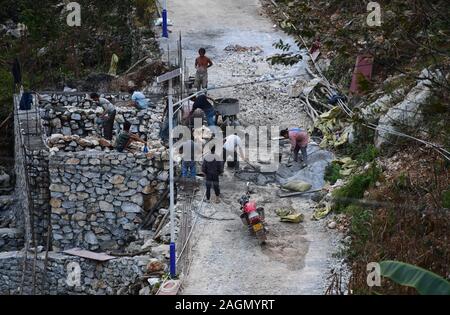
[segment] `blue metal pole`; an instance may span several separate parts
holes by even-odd
[[[169,37],[168,30],[168,22],[167,5],[167,0],[164,0],[163,3],[162,17],[163,21],[162,25],[163,31],[162,37],[168,38]]]
[[[173,113],[173,82],[171,78],[169,81],[169,93],[168,97],[169,103],[169,146],[170,150],[169,154],[170,164],[169,169],[170,181],[169,185],[170,191],[170,211],[171,233],[170,256],[170,267],[171,277],[174,278],[176,277],[176,258],[175,235],[175,227],[174,190],[174,158],[173,151],[174,153],[173,134],[173,130],[174,126],[173,121],[174,114]]]
[[[174,242],[173,241],[170,245],[170,270],[171,278],[175,278],[176,276],[176,246]]]

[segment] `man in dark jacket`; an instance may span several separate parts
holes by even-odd
[[[206,155],[204,158],[202,166],[202,171],[205,175],[206,187],[206,198],[209,203],[211,196],[211,188],[214,187],[215,197],[215,202],[220,204],[220,197],[219,176],[224,172],[224,165],[219,156],[215,154],[215,147],[211,147],[211,153]]]
[[[216,114],[215,110],[213,106],[208,100],[208,99],[213,100],[205,95],[204,94],[191,98],[194,103],[191,111],[187,119],[189,121],[193,114],[195,110],[200,109],[203,111],[206,117],[208,127],[211,126],[215,126],[216,124]]]

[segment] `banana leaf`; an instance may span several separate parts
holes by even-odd
[[[450,282],[436,274],[422,268],[401,262],[395,261],[384,261],[380,263],[381,271],[381,275],[388,278],[401,285],[406,286],[413,287],[422,295],[450,295]]]

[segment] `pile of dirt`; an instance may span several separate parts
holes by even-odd
[[[130,87],[135,87],[141,89],[149,84],[155,80],[155,78],[168,71],[167,66],[163,62],[159,61],[154,61],[145,64],[139,67],[134,71],[130,73],[123,75],[115,79],[111,82],[110,89],[113,91],[118,91],[127,92]]]

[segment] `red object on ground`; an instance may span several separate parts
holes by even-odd
[[[357,57],[355,69],[353,75],[350,91],[353,94],[360,94],[361,92],[358,82],[358,76],[363,75],[366,79],[370,81],[372,77],[373,63],[373,56],[367,54],[365,55],[358,55]]]

